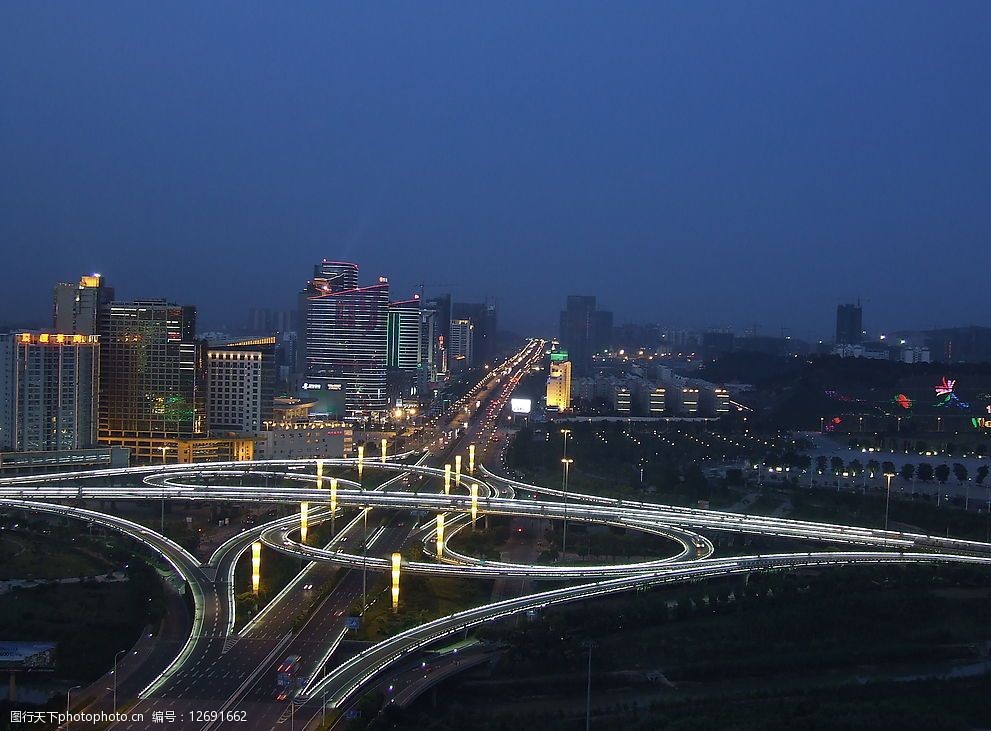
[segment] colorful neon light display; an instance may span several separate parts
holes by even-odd
[[[944,376],[939,384],[935,386],[935,392],[937,397],[942,397],[937,400],[936,407],[947,407],[954,406],[965,410],[969,408],[969,403],[962,401],[955,392],[956,379],[948,379]]]

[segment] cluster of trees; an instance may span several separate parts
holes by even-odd
[[[888,474],[898,475],[905,481],[918,480],[925,483],[935,480],[941,484],[948,483],[951,473],[960,485],[969,479],[969,469],[961,463],[955,463],[951,466],[943,463],[934,466],[925,462],[917,464],[905,463],[898,471],[891,461],[880,462],[872,459],[865,464],[856,458],[847,463],[839,457],[828,458],[820,455],[816,460],[816,469],[821,473],[832,472],[836,474],[847,472],[852,476],[862,475],[866,470],[867,476],[878,477]],[[983,464],[975,471],[974,480],[979,485],[983,485],[989,474],[989,465]]]

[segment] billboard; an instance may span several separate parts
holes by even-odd
[[[532,399],[514,398],[510,399],[511,411],[518,414],[528,414],[531,412],[532,404]]]
[[[345,413],[345,393],[343,384],[339,380],[323,377],[308,377],[303,382],[297,395],[302,399],[306,400],[315,399],[316,403],[313,406],[310,413],[315,416],[332,416],[343,417]]]
[[[54,670],[56,642],[0,642],[0,670]]]

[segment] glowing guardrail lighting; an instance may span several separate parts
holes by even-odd
[[[261,553],[262,544],[259,540],[252,543],[252,590],[254,594],[258,595],[260,586],[260,575]]]
[[[402,555],[398,552],[392,553],[392,607],[394,613],[398,610],[400,586],[400,579]]]
[[[441,558],[444,550],[444,513],[439,513],[436,517],[436,554],[438,559]]]

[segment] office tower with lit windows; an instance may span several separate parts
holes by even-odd
[[[571,363],[567,359],[567,353],[552,353],[548,377],[546,383],[546,405],[549,410],[566,411],[570,408],[571,390]],[[555,357],[563,354],[563,358]]]
[[[314,276],[300,295],[300,339],[303,371],[306,377],[333,378],[344,385],[346,410],[351,416],[369,416],[383,413],[388,409],[387,382],[389,289],[387,278],[380,278],[376,285],[358,287],[358,269],[356,264],[325,261],[315,266]]]
[[[452,319],[450,323],[450,331],[447,346],[447,352],[452,371],[458,370],[462,371],[471,369],[473,362],[473,323],[467,319]]]
[[[114,290],[104,284],[103,277],[99,274],[81,276],[78,284],[60,283],[55,286],[53,296],[53,325],[55,333],[70,334],[95,335],[99,333],[99,319],[101,311],[113,300]]]
[[[134,458],[142,460],[184,461],[180,441],[206,436],[207,426],[205,403],[206,370],[203,343],[195,338],[195,307],[180,306],[161,300],[142,300],[130,302],[114,302],[105,307],[101,317],[100,348],[101,355],[100,442],[107,445],[129,447]]]
[[[231,432],[250,434],[259,434],[266,422],[272,421],[276,367],[275,358],[276,336],[233,342],[207,348],[207,413],[210,433]]]
[[[33,333],[11,333],[0,335],[0,451],[62,452],[90,448],[97,444],[100,364],[99,339],[97,335]]]
[[[421,320],[421,306],[419,298],[390,303],[388,317],[387,362],[389,368],[411,373],[417,372],[421,365],[422,357]]]
[[[495,345],[497,321],[496,306],[494,302],[477,303],[462,303],[456,302],[451,305],[451,320],[466,320],[470,322],[472,327],[472,350],[471,367],[479,366],[493,359],[495,355]]]

